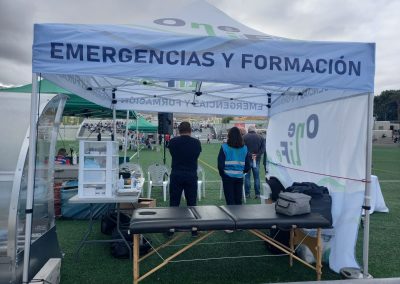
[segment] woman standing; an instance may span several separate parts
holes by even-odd
[[[236,127],[232,127],[228,133],[227,143],[222,144],[218,157],[218,167],[219,173],[222,179],[225,198],[227,205],[242,205],[243,192],[242,190],[243,184],[243,179],[244,173],[248,172],[250,168],[250,160],[247,148],[244,143],[240,130]]]

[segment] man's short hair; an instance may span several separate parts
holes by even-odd
[[[191,126],[189,122],[184,121],[183,123],[182,121],[178,127],[179,134],[187,133],[191,133]]]
[[[249,126],[248,128],[248,132],[255,132],[256,130],[255,126]]]

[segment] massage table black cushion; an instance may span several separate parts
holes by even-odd
[[[235,221],[236,229],[267,229],[276,226],[282,229],[289,229],[296,225],[299,228],[327,228],[331,227],[331,223],[328,220],[317,213],[312,213],[294,216],[288,216],[276,213],[275,208],[273,204],[257,204],[253,205],[233,205],[219,206],[223,210]]]
[[[195,206],[193,207],[173,207],[141,208],[134,211],[131,221],[130,227],[131,233],[159,233],[171,231],[190,231],[194,228],[199,231],[222,230],[235,230],[235,221],[218,206]]]
[[[331,226],[330,222],[319,214],[313,213],[296,216],[290,216],[280,215],[275,213],[274,205],[264,204],[259,204],[255,205],[243,205],[209,206],[179,207],[140,208],[134,211],[131,221],[130,228],[131,232],[135,234],[146,233],[159,233],[171,231],[185,231],[196,230],[200,231],[223,230],[246,229],[263,229],[272,228],[276,226],[280,228],[290,228],[294,225],[300,228],[327,228]]]

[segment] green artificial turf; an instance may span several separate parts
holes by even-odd
[[[144,283],[258,283],[298,281],[308,281],[317,279],[314,271],[295,261],[293,267],[289,267],[287,256],[271,256],[264,243],[246,231],[239,231],[231,234],[216,232],[202,244],[197,245],[177,258],[175,262],[169,264],[141,282]],[[391,213],[375,213],[371,215],[369,271],[375,278],[394,277],[400,277],[400,259],[400,247],[397,242],[400,223],[400,202],[399,198],[400,182],[400,148],[380,147],[373,147],[373,173],[378,175],[383,194]],[[87,244],[81,249],[79,261],[75,257],[74,252],[87,227],[87,221],[68,220],[58,219],[57,228],[60,245],[64,253],[61,270],[61,283],[132,283],[132,261],[116,259],[110,255],[110,244]],[[224,200],[219,199],[220,186],[218,182],[219,178],[216,167],[219,144],[202,144],[203,149],[199,163],[206,172],[206,179],[212,182],[206,183],[206,197],[198,205],[215,204],[224,204]],[[163,152],[144,150],[140,154],[140,163],[145,171],[150,164],[158,162],[162,164]],[[161,261],[160,256],[155,254],[142,262],[140,268],[142,274]],[[322,279],[340,279],[339,275],[329,270],[328,264],[324,264]],[[163,243],[166,238],[160,234],[147,235],[153,246]],[[168,206],[162,200],[162,190],[153,190],[153,198],[157,198],[157,206]],[[360,231],[357,247],[357,257],[361,264],[362,256],[362,227]],[[110,238],[100,233],[99,222],[97,221],[91,238]],[[163,259],[169,256],[179,247],[169,247],[161,251]],[[189,232],[178,244],[188,243],[191,238]],[[259,203],[259,200],[251,199],[247,203]],[[252,258],[237,258],[235,257],[257,255]],[[167,164],[170,164],[170,156],[167,152]],[[184,261],[196,258],[199,261]],[[128,151],[129,157],[135,153]],[[216,258],[212,260],[203,260],[206,258]]]

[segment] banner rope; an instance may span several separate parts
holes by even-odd
[[[314,174],[317,175],[341,179],[354,181],[366,183],[371,183],[371,181],[370,180],[362,179],[358,179],[345,177],[332,175],[321,173],[310,171],[299,169],[294,168],[282,165],[268,160],[267,163],[284,168],[290,169],[296,171],[297,171]]]

